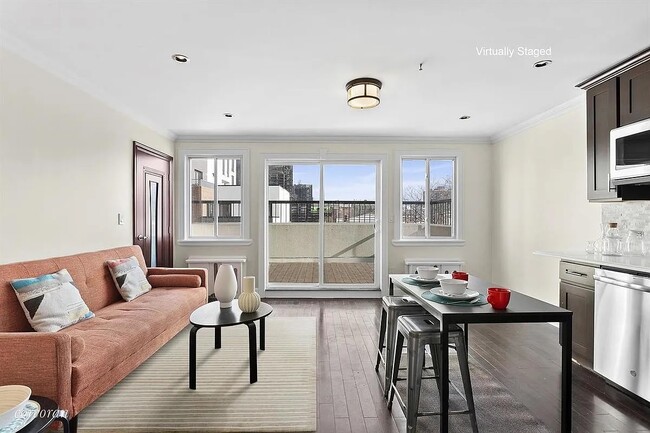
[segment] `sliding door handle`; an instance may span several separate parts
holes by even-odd
[[[145,240],[149,238],[145,235],[138,235],[137,238],[139,240]]]

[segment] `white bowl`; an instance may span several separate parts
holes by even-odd
[[[16,413],[22,410],[25,406],[31,394],[31,390],[29,387],[21,385],[8,385],[4,386],[0,386],[0,428],[9,425],[16,418]]]
[[[443,279],[445,280],[440,280],[440,282],[443,292],[450,294],[462,294],[466,291],[468,283],[467,281],[458,279]]]
[[[427,279],[435,279],[438,274],[439,270],[437,267],[433,266],[421,266],[417,267],[417,272],[420,277]]]

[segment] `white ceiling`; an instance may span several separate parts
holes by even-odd
[[[320,0],[267,1],[257,0],[174,0],[154,1],[132,0],[91,1],[71,0],[0,0],[0,42],[135,116],[174,134],[251,135],[347,135],[453,137],[490,137],[518,123],[582,94],[575,83],[650,45],[650,0],[609,0],[394,1]],[[381,106],[371,110],[353,110],[345,104],[345,82],[361,76],[376,77],[384,82]],[[477,55],[477,47],[552,48],[552,66],[536,69],[531,66],[538,59],[514,54],[513,58]],[[170,60],[173,53],[188,54],[191,62],[181,65]],[[233,112],[233,119],[223,118],[223,112]],[[464,114],[473,116],[468,121],[457,120]]]

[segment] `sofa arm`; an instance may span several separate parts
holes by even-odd
[[[33,394],[50,398],[57,402],[60,408],[68,410],[70,416],[74,416],[71,392],[71,375],[72,371],[71,348],[71,338],[69,334],[49,332],[0,332],[0,385],[17,384],[25,385],[31,388]]]
[[[207,288],[207,270],[203,268],[172,268],[156,267],[148,268],[148,275],[164,275],[177,274],[198,275],[201,280],[201,286]]]

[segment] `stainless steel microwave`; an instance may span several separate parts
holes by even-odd
[[[646,119],[635,123],[611,130],[610,135],[610,177],[612,184],[616,185],[650,183],[650,119]]]

